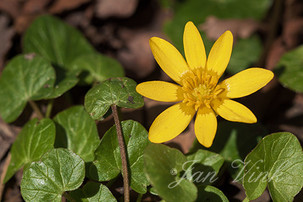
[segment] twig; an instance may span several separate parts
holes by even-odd
[[[122,133],[122,131],[120,123],[116,105],[112,105],[111,107],[113,114],[116,128],[119,146],[120,148],[120,152],[122,163],[123,185],[124,183],[124,202],[129,202],[130,200],[129,191],[129,187],[128,170],[127,159],[125,145]]]
[[[29,100],[29,103],[36,114],[37,116],[40,120],[44,118],[44,117],[39,108],[35,102],[31,100]]]
[[[3,166],[3,170],[0,177],[0,200],[1,202],[3,192],[4,186],[3,182],[7,172],[7,170],[11,160],[11,153],[8,153],[7,157],[6,158],[5,162]]]

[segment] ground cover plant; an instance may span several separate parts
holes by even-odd
[[[0,159],[0,199],[6,201],[218,201],[302,201],[303,173],[302,131],[303,99],[303,59],[302,45],[303,27],[303,2],[293,0],[265,0],[245,1],[235,0],[221,1],[205,0],[113,1],[107,0],[51,1],[47,0],[11,1],[0,2],[0,38],[4,40],[0,53]]]

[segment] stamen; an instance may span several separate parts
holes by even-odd
[[[217,97],[218,95],[224,91],[224,89],[215,89],[216,86],[218,81],[218,77],[216,73],[211,71],[200,68],[199,68],[186,72],[182,75],[181,82],[184,100],[183,101],[186,105],[190,106],[194,106],[195,110],[198,110],[201,106],[205,106],[206,107],[211,108],[211,101]]]

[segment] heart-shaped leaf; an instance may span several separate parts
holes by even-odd
[[[84,161],[78,156],[72,152],[66,149],[54,149],[49,152],[45,154],[42,158],[40,162],[34,162],[29,165],[24,171],[21,183],[21,193],[25,201],[48,201],[61,202],[62,195],[65,191],[69,191],[77,189],[82,183],[85,175],[85,170]]]
[[[146,149],[144,153],[145,172],[156,193],[166,201],[168,202],[181,201],[194,201],[197,197],[197,190],[196,186],[185,178],[186,172],[181,176],[181,171],[185,171],[184,168],[187,163],[187,159],[180,151],[161,144],[150,144]]]
[[[68,70],[72,69],[71,65],[75,59],[83,55],[88,54],[96,52],[95,51],[88,41],[87,41],[79,31],[63,22],[59,19],[55,17],[47,15],[37,17],[27,30],[25,34],[23,42],[24,52],[29,53],[35,53],[40,55],[44,57],[56,65]]]
[[[79,72],[72,68],[75,60],[83,55],[95,53],[95,51],[88,41],[84,37],[79,31],[72,27],[66,24],[59,19],[52,16],[45,15],[37,18],[30,26],[27,30],[24,37],[23,42],[24,52],[29,53],[35,53],[44,57],[54,65],[56,72],[57,78],[56,76],[55,91],[47,97],[50,99],[58,97],[71,88],[77,84],[78,80],[76,76]]]
[[[125,144],[127,145],[127,149],[128,165],[130,173],[130,185],[136,192],[141,193],[146,193],[146,186],[149,184],[143,171],[144,165],[143,154],[144,150],[149,143],[148,138],[147,139],[148,134],[144,127],[137,122],[130,120],[126,121],[122,121],[121,123]],[[122,172],[122,166],[121,162],[120,151],[115,126],[114,126],[108,130],[103,137],[100,144],[95,153],[96,157],[94,162],[90,169],[90,175],[93,179],[101,181],[107,181],[115,178],[118,174]]]
[[[302,148],[297,138],[290,133],[283,132],[285,133],[277,133],[266,136],[262,140],[250,154],[248,154],[245,160],[245,171],[243,181],[243,183],[248,199],[253,200],[259,197],[264,191],[267,186],[273,201],[293,201],[294,196],[302,189],[303,183],[303,155]]]
[[[38,119],[34,119],[25,124],[22,130],[17,137],[11,148],[11,159],[5,178],[4,182],[7,182],[15,173],[17,171],[25,165],[32,162],[40,159],[42,155],[48,151],[53,148],[54,143],[55,139],[55,125],[52,120],[48,119],[44,119],[38,122]]]
[[[69,90],[73,87],[78,83],[78,78],[73,74],[75,73],[70,73],[57,69],[59,68],[54,68],[56,69],[56,79],[52,93],[45,98],[47,99],[51,99],[56,98],[60,96]]]
[[[224,158],[220,155],[206,150],[199,150],[193,154],[187,156],[187,161],[184,167],[187,172],[187,178],[194,182],[198,185],[206,185],[214,183],[218,178],[217,175],[220,169],[224,162]]]
[[[76,199],[81,199],[81,201],[88,202],[104,202],[102,201],[111,202],[115,202],[117,201],[108,188],[104,185],[100,183],[92,182],[88,182],[83,188],[75,190],[76,191],[71,192],[71,196]]]
[[[115,77],[122,77],[124,76],[124,72],[122,67],[120,63],[116,60],[112,58],[100,54],[94,53],[96,54],[84,55],[76,59],[73,64],[73,68],[74,68],[79,71],[82,71],[82,74],[79,76],[85,78],[82,78],[85,84],[90,84],[94,82],[95,81],[101,82],[107,79]]]
[[[89,112],[93,119],[101,119],[108,110],[112,104],[116,105],[120,107],[129,108],[138,108],[143,106],[144,102],[142,96],[136,92],[135,87],[136,89],[136,82],[131,79],[124,77],[119,78],[112,78],[100,83],[96,86],[89,90],[85,97],[85,109]]]
[[[20,55],[15,57],[7,64],[2,73],[0,80],[0,113],[3,120],[7,122],[11,122],[17,119],[22,112],[26,105],[27,101],[32,100],[38,100],[43,99],[47,97],[52,93],[55,80],[55,73],[52,67],[49,62],[42,58],[38,56],[30,55]]]
[[[83,106],[74,106],[57,114],[54,120],[56,123],[57,138],[56,139],[56,146],[66,147],[77,154],[86,162],[94,160],[94,151],[98,146],[100,142],[96,125],[89,115],[85,110]]]
[[[302,70],[303,62],[303,45],[301,46],[300,46],[294,50],[288,52],[282,56],[275,70],[275,74],[279,76],[278,77],[283,86],[287,87],[288,88],[297,92],[303,92],[303,68]]]

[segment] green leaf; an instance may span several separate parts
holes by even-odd
[[[144,153],[145,171],[148,178],[157,194],[167,202],[182,201],[194,201],[197,197],[197,190],[196,186],[185,178],[186,172],[181,177],[181,172],[184,171],[184,167],[187,163],[187,159],[180,151],[161,144],[150,144],[146,149]]]
[[[122,121],[121,123],[125,144],[127,145],[127,149],[128,165],[130,173],[130,185],[136,192],[141,193],[146,193],[146,186],[149,184],[143,171],[144,166],[143,153],[149,142],[147,138],[148,134],[144,127],[137,122],[130,120],[126,121]],[[96,155],[95,160],[90,168],[90,177],[96,180],[103,181],[107,181],[115,178],[118,174],[122,172],[122,166],[121,161],[120,152],[115,125],[107,131],[103,137],[99,146],[96,150],[95,155]]]
[[[215,202],[229,202],[229,201],[222,191],[215,187],[208,185],[204,186],[198,186],[198,197],[196,201],[203,202],[210,202],[208,201]]]
[[[198,150],[198,151],[191,155],[187,156],[187,160],[188,160],[184,167],[188,172],[187,178],[199,185],[205,185],[214,183],[217,179],[217,173],[218,175],[220,169],[224,162],[224,158],[220,155],[206,150]]]
[[[35,53],[40,55],[44,57],[56,65],[68,70],[71,70],[71,65],[75,59],[83,55],[93,53],[95,52],[93,48],[87,40],[83,36],[79,31],[72,27],[66,24],[56,17],[45,15],[37,18],[30,26],[27,30],[25,34],[23,42],[24,52],[29,53]]]
[[[112,78],[105,81],[101,83],[89,90],[85,97],[85,106],[86,110],[90,113],[91,117],[96,120],[101,119],[108,110],[110,106],[114,104],[120,107],[129,108],[138,108],[143,106],[144,102],[142,96],[136,92],[135,87],[136,89],[136,82],[131,79],[124,77],[119,78]]]
[[[303,72],[302,68],[303,64],[303,45],[302,45],[297,48],[296,49],[289,52],[288,52],[282,56],[276,68],[275,69],[275,74],[279,76],[278,77],[283,86],[284,86],[294,91],[303,93]]]
[[[50,95],[45,98],[50,99],[56,98],[60,96],[73,87],[77,84],[78,80],[78,79],[73,73],[69,73],[61,70],[58,70],[58,68],[54,68],[56,69],[56,79],[53,91]]]
[[[54,143],[55,139],[55,126],[52,120],[48,119],[43,119],[39,122],[38,119],[34,119],[25,124],[21,132],[20,132],[12,146],[10,153],[11,153],[11,159],[4,181],[5,183],[21,168],[25,165],[32,162],[40,159],[42,155],[48,151],[53,148]]]
[[[24,171],[21,183],[21,194],[25,201],[48,201],[61,202],[62,195],[65,191],[69,191],[77,189],[82,183],[84,179],[85,174],[85,170],[84,161],[78,156],[70,151],[66,149],[54,149],[49,152],[45,154],[42,158],[40,162],[34,162],[29,165]]]
[[[7,65],[4,69],[1,76],[0,81],[0,113],[3,120],[7,122],[11,122],[17,119],[22,112],[26,105],[27,101],[32,100],[40,100],[45,98],[52,93],[55,80],[55,73],[51,65],[44,59],[38,56],[26,55],[20,55],[13,58]]]
[[[120,77],[124,76],[124,71],[120,63],[116,60],[112,58],[99,54],[95,53],[97,54],[84,55],[75,60],[73,64],[73,68],[77,70],[82,71],[82,75],[83,79],[86,84],[90,84],[94,82],[95,81],[101,82],[107,79],[115,77]]]
[[[104,202],[102,201],[111,202],[115,202],[117,201],[108,188],[104,185],[100,183],[92,182],[88,182],[82,189],[78,189],[72,192],[71,191],[71,196],[76,199],[79,199],[75,201],[92,202]]]
[[[218,128],[216,136],[213,144],[210,150],[221,155],[225,160],[228,164],[228,169],[233,179],[241,183],[240,179],[241,180],[243,175],[243,171],[244,159],[249,152],[255,147],[261,138],[267,134],[267,130],[263,126],[259,124],[255,124],[251,125],[247,124],[230,122],[226,121],[223,121],[218,124]],[[201,148],[205,149],[202,145],[195,141],[191,150],[191,152],[194,152]]]
[[[251,66],[258,61],[259,58],[262,50],[261,40],[258,36],[254,36],[246,39],[238,39],[234,46],[228,67],[226,71],[232,74],[235,74]]]
[[[243,183],[248,199],[253,200],[259,197],[264,191],[267,186],[273,201],[281,202],[284,201],[293,201],[294,196],[303,188],[303,154],[301,145],[297,138],[290,133],[284,132],[271,134],[265,137],[262,140],[250,154],[248,154],[245,160],[245,171],[243,181]]]
[[[94,151],[98,146],[100,142],[96,125],[94,120],[92,120],[88,113],[85,110],[83,106],[74,106],[57,114],[54,120],[56,122],[57,136],[56,142],[62,144],[57,146],[61,146],[66,147],[77,154],[86,162],[94,160]],[[67,146],[63,144],[67,142]]]
[[[76,71],[71,67],[75,60],[83,55],[88,54],[95,53],[95,51],[88,41],[87,41],[79,31],[72,27],[66,24],[59,19],[52,16],[45,15],[37,18],[30,26],[27,30],[24,37],[23,42],[24,52],[29,53],[35,53],[44,57],[54,65],[56,72],[57,76],[55,86],[55,91],[47,98],[55,98],[61,96],[65,92],[75,86],[78,81],[76,76],[79,72]]]

